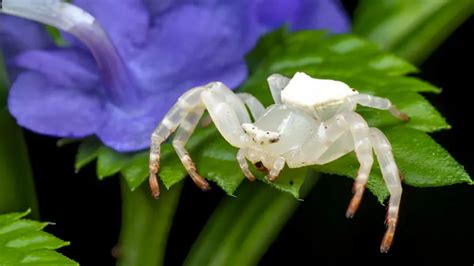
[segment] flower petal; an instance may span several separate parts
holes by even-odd
[[[40,24],[16,17],[8,15],[0,15],[0,46],[3,52],[7,56],[29,49],[38,49],[47,47],[53,44],[51,39],[45,30]]]
[[[142,53],[128,63],[132,71],[139,81],[145,83],[141,85],[151,93],[165,89],[174,89],[185,84],[185,89],[189,89],[189,85],[202,85],[208,82],[218,80],[222,75],[223,70],[230,70],[234,64],[243,64],[246,51],[242,46],[241,39],[243,28],[231,18],[203,7],[187,5],[176,8],[161,17],[160,23],[155,26],[150,32],[150,37],[148,45],[142,49]],[[236,73],[241,79],[243,73]],[[239,85],[233,82],[232,87]],[[230,73],[225,76],[233,75]]]
[[[350,31],[350,21],[339,0],[320,0],[316,1],[312,0],[300,0],[302,7],[297,17],[294,17],[291,22],[291,28],[294,30],[321,29],[326,29],[333,33],[344,33]]]
[[[53,43],[51,39],[43,27],[39,24],[27,20],[12,16],[6,15],[0,15],[0,49],[5,59],[9,72],[11,80],[17,75],[18,69],[14,66],[11,65],[12,59],[20,52],[31,49],[41,49],[52,45]]]
[[[103,108],[100,99],[96,94],[71,87],[58,85],[51,82],[43,75],[39,73],[30,71],[21,73],[12,86],[9,96],[8,102],[9,110],[16,119],[18,124],[36,132],[44,134],[65,137],[83,137],[94,133],[102,122],[103,118]]]
[[[35,71],[42,74],[51,82],[58,85],[77,88],[77,87],[86,88],[88,87],[92,89],[100,82],[100,77],[98,76],[98,72],[92,57],[82,50],[72,49],[56,49],[54,50],[31,50],[23,53],[16,57],[14,61],[16,65],[26,69]]]
[[[144,114],[137,113],[135,114],[124,111],[111,104],[107,104],[107,116],[103,123],[96,133],[99,138],[105,145],[114,149],[120,152],[134,151],[144,149],[149,146],[151,134],[158,123],[161,116],[160,112],[164,112],[164,108],[155,107],[156,110],[150,111]],[[171,101],[161,101],[156,104],[159,106],[163,103],[166,105],[171,105]]]
[[[148,12],[142,1],[142,0],[84,0],[74,0],[73,3],[82,8],[94,16],[106,30],[121,55],[125,58],[127,58],[138,52],[137,48],[143,45],[146,40],[149,22]]]

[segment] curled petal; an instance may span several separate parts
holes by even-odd
[[[54,84],[43,75],[36,72],[29,71],[21,73],[13,84],[9,95],[8,106],[10,111],[20,125],[42,134],[66,137],[81,137],[93,134],[102,123],[103,117],[103,106],[99,96],[92,92],[66,86]]]
[[[100,77],[98,76],[97,69],[91,56],[83,51],[70,49],[56,49],[54,50],[31,50],[21,54],[15,58],[15,63],[17,66],[43,74],[49,81],[55,84],[75,88],[80,87],[93,89],[100,81]]]

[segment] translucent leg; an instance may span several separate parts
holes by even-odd
[[[267,79],[273,99],[276,104],[280,104],[282,103],[281,98],[281,91],[286,87],[290,80],[290,78],[288,78],[279,74],[274,74],[270,76]]]
[[[387,230],[384,236],[380,249],[381,252],[387,252],[392,243],[396,227],[402,191],[401,181],[398,169],[394,159],[389,141],[381,131],[375,128],[370,128],[370,139],[374,148],[381,170],[385,183],[389,191],[390,195],[386,224],[387,226]]]
[[[255,179],[255,177],[249,169],[249,167],[245,157],[244,150],[240,148],[237,154],[237,160],[241,169],[245,176],[249,181],[254,181]]]
[[[285,163],[285,159],[282,157],[278,157],[273,164],[272,168],[269,169],[269,172],[266,178],[270,181],[272,182],[275,181],[278,176],[283,168],[284,168]]]
[[[185,148],[185,146],[190,137],[192,133],[195,129],[204,111],[204,108],[197,108],[187,114],[180,126],[173,140],[173,145],[178,155],[180,160],[184,166],[190,176],[196,185],[204,191],[211,189],[208,183],[203,177],[201,177],[198,173],[195,165],[190,156],[188,152]]]
[[[370,173],[373,163],[372,145],[369,139],[369,128],[365,120],[361,116],[356,113],[345,113],[343,117],[349,125],[349,129],[353,137],[354,143],[354,149],[360,165],[357,176],[354,182],[353,189],[354,194],[352,199],[346,212],[346,216],[349,218],[353,217],[360,204]]]
[[[186,115],[201,105],[200,95],[205,89],[205,87],[199,87],[190,90],[181,96],[176,103],[164,117],[152,134],[151,141],[149,163],[149,169],[150,173],[149,178],[149,183],[152,194],[156,199],[160,193],[157,177],[157,174],[159,170],[160,150],[161,145],[178,127],[183,121]]]
[[[358,94],[350,97],[349,100],[361,105],[377,109],[386,110],[387,110],[394,116],[403,121],[409,121],[409,116],[406,114],[398,110],[388,99],[369,95],[365,94]]]
[[[252,95],[247,93],[238,93],[237,96],[243,101],[250,111],[254,119],[255,120],[256,120],[262,116],[265,111],[265,109],[261,102]]]
[[[218,130],[228,143],[235,147],[241,147],[247,141],[248,137],[244,132],[241,126],[244,123],[249,123],[250,119],[249,115],[242,101],[229,89],[221,83],[216,82],[209,85],[212,87],[201,94],[202,101]]]

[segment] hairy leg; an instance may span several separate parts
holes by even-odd
[[[149,183],[152,194],[156,199],[160,194],[157,174],[159,170],[160,150],[161,145],[180,125],[189,112],[195,109],[201,105],[200,95],[205,89],[205,87],[198,87],[188,91],[179,98],[177,102],[164,117],[152,134],[151,138],[151,142],[149,162],[149,169],[150,173],[149,178]]]
[[[388,140],[382,132],[375,128],[370,128],[370,138],[380,166],[383,177],[390,194],[388,210],[386,223],[387,227],[387,231],[386,232],[380,248],[381,252],[387,252],[392,243],[396,227],[402,191],[402,187],[399,172],[392,153],[391,145]]]
[[[376,109],[387,110],[394,116],[399,119],[403,121],[409,121],[409,116],[406,114],[397,109],[388,99],[370,95],[364,94],[358,94],[350,97],[349,100],[358,104]]]
[[[361,116],[356,113],[351,112],[343,114],[341,119],[345,119],[349,125],[349,129],[352,135],[354,143],[354,149],[360,165],[353,187],[353,197],[346,212],[347,218],[353,217],[360,204],[370,173],[373,163],[372,145],[369,139],[369,128],[365,120]]]
[[[206,191],[210,189],[208,182],[202,177],[198,174],[195,165],[190,156],[188,151],[185,148],[185,146],[190,137],[192,133],[195,129],[204,111],[204,108],[197,108],[194,110],[189,112],[181,124],[173,140],[173,146],[178,155],[180,160],[195,184],[199,187],[204,191]]]

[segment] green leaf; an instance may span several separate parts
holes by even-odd
[[[399,168],[405,184],[418,187],[436,187],[450,185],[460,183],[470,183],[471,179],[465,171],[463,167],[454,160],[445,149],[444,149],[425,133],[405,127],[392,127],[383,129],[385,134],[391,143],[396,162]],[[315,170],[330,174],[344,175],[352,178],[356,175],[359,165],[353,153],[349,154],[340,159],[325,165],[313,167]],[[389,196],[388,192],[386,188],[377,163],[374,164],[368,183],[368,187],[378,198],[381,203]]]
[[[364,0],[359,3],[356,11],[353,28],[353,32],[363,36],[402,57],[414,62],[421,62],[453,31],[464,21],[473,14],[474,8],[474,2],[471,0],[439,0],[433,1],[417,0],[383,1]]]
[[[120,254],[118,258],[117,265],[163,265],[166,248],[166,242],[176,208],[182,188],[181,184],[161,193],[159,200],[152,198],[149,192],[148,187],[144,185],[135,191],[130,191],[125,182],[122,182],[122,222],[119,245],[118,246]]]
[[[76,171],[78,171],[83,167],[97,158],[99,152],[102,145],[98,139],[94,138],[88,138],[84,140],[83,140],[79,146],[78,151],[76,155],[75,166]]]
[[[113,175],[117,173],[127,164],[131,157],[131,154],[121,153],[117,152],[110,148],[103,146],[99,149],[98,153],[97,166],[96,171],[97,169],[97,175],[100,180]]]
[[[49,234],[42,231],[48,224],[25,219],[20,219],[30,212],[29,210],[23,213],[13,213],[0,215],[0,265],[79,265],[54,250],[69,245],[69,243],[61,240]]]
[[[278,192],[263,184],[245,184],[240,186],[236,197],[228,197],[223,200],[211,216],[192,248],[185,261],[184,265],[190,266],[197,265],[256,265],[278,233],[299,205],[299,201],[286,193]],[[307,194],[318,180],[318,176],[309,176],[302,191],[303,197]]]

